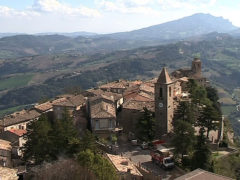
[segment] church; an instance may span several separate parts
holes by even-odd
[[[194,79],[200,84],[208,87],[209,83],[206,78],[202,76],[202,61],[198,58],[194,58],[191,69],[180,69],[173,72],[169,75],[167,70],[164,66],[155,84],[155,114],[157,126],[158,131],[157,136],[161,136],[173,132],[173,124],[174,112],[177,107],[179,101],[183,100],[188,98],[188,93],[186,90],[188,79]]]

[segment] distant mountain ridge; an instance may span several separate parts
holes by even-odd
[[[80,32],[54,32],[38,33],[33,35],[61,35],[71,37],[76,37],[81,36],[86,37],[90,37],[99,35],[100,34],[89,32],[82,31]]]
[[[0,33],[0,38],[13,36],[20,35],[29,35],[38,36],[53,35],[60,35],[70,37],[76,37],[80,36],[87,37],[96,36],[100,34],[89,32],[81,31],[79,32],[50,32],[38,33],[34,34],[22,33]]]
[[[152,46],[173,43],[182,40],[188,40],[192,41],[205,40],[209,38],[217,38],[221,36],[226,36],[226,33],[236,37],[240,37],[240,31],[238,27],[233,26],[231,22],[221,17],[216,17],[209,14],[204,14],[201,13],[197,14],[161,24],[141,29],[128,32],[117,33],[102,35],[86,32],[60,33],[54,32],[35,34],[37,35],[30,35],[24,34],[22,35],[7,33],[0,34],[0,36],[8,36],[0,39],[0,58],[12,58],[36,55],[51,54],[71,52],[83,53],[87,54],[92,53],[105,52],[109,52],[117,50],[121,50],[132,49],[147,46]]]
[[[216,17],[209,14],[198,13],[193,15],[176,20],[157,25],[152,26],[128,32],[115,33],[107,35],[105,36],[109,36],[114,38],[127,39],[159,39],[163,40],[176,39],[182,39],[194,36],[196,36],[213,32],[223,33],[227,33],[236,29],[238,28],[229,21],[221,17]]]

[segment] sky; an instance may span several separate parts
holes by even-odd
[[[221,16],[231,21],[236,26],[240,26],[240,0],[0,0],[0,33],[29,33],[56,32],[76,32],[83,31],[99,33],[108,33],[129,31],[158,24],[177,19],[197,13],[208,13],[217,16]]]

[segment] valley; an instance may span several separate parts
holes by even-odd
[[[183,40],[179,41],[180,37],[173,39],[144,38],[130,39],[119,38],[112,35],[96,35],[85,37],[72,37],[60,35],[20,35],[8,37],[4,37],[0,39],[0,84],[0,116],[25,106],[31,107],[31,104],[38,102],[42,99],[49,99],[63,93],[67,93],[68,90],[77,86],[86,89],[92,88],[104,83],[121,79],[149,79],[155,77],[162,67],[167,66],[170,72],[174,69],[187,66],[194,56],[200,57],[204,64],[203,70],[206,77],[210,79],[214,85],[218,88],[224,114],[229,115],[236,110],[238,91],[233,89],[240,87],[240,47],[240,39],[225,33],[212,32],[208,34],[200,34],[195,36],[191,33]],[[235,28],[229,25],[229,29],[222,30],[222,32],[231,31]],[[171,24],[160,25],[170,28]],[[234,92],[236,95],[235,99],[231,98]],[[171,22],[176,25],[179,22]],[[189,18],[184,20],[188,22]],[[223,22],[228,24],[226,21],[222,20]],[[204,33],[208,31],[201,31]]]

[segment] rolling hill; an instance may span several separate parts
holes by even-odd
[[[220,17],[216,17],[209,14],[203,14],[199,13],[173,21],[129,32],[118,33],[102,35],[98,35],[91,33],[84,32],[68,33],[45,33],[34,35],[18,35],[0,38],[0,59],[24,57],[28,56],[49,54],[68,53],[80,53],[84,54],[107,53],[118,50],[124,50],[137,48],[145,46],[151,46],[165,44],[174,43],[180,40],[196,39],[205,34],[214,32],[219,33],[229,33],[238,37],[239,32],[238,28],[232,25],[232,23],[227,20]]]

